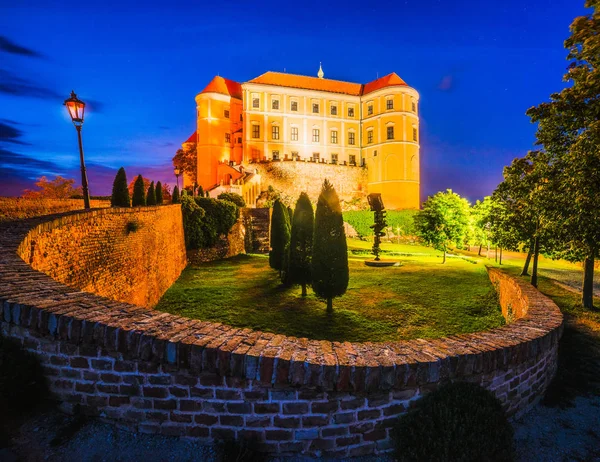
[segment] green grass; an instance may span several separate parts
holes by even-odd
[[[350,258],[350,283],[345,296],[334,299],[334,314],[326,315],[324,302],[315,297],[311,290],[306,298],[301,297],[299,287],[281,288],[277,273],[269,268],[267,256],[246,255],[187,268],[159,302],[156,309],[187,317],[293,336],[336,341],[386,341],[413,338],[437,337],[460,333],[479,331],[499,326],[504,323],[493,288],[482,264],[474,264],[459,258],[451,258],[442,266],[440,254],[427,247],[413,245],[383,244],[383,250],[403,256],[394,258],[402,263],[401,267],[375,268],[364,266],[364,260],[372,257],[351,254],[370,249],[370,243],[352,240],[349,242]]]

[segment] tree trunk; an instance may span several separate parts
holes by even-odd
[[[482,246],[482,244],[480,244],[478,252],[478,256],[481,256]]]
[[[491,258],[489,256],[490,248],[488,243],[486,253],[486,257],[487,259]]]
[[[332,298],[327,298],[327,313],[333,313]]]
[[[446,248],[444,245],[443,254],[443,260],[442,264],[445,264],[446,260]]]
[[[593,308],[593,289],[594,267],[594,252],[592,252],[591,255],[586,258],[584,262],[583,284],[582,291],[582,304],[584,308],[591,309]]]
[[[304,282],[302,285],[302,297],[306,297],[307,296],[307,292],[306,285]]]
[[[503,253],[502,247],[500,247],[499,260],[499,264],[502,265],[502,251]]]
[[[531,284],[535,287],[537,287],[538,279],[538,268],[539,246],[539,239],[536,235],[535,239],[534,244],[533,265],[531,279]]]
[[[520,276],[525,276],[529,275],[528,272],[529,267],[531,259],[534,249],[534,241],[532,240],[530,244],[527,256],[522,270],[520,274]]]
[[[495,262],[498,262],[498,247],[496,244],[495,251]]]

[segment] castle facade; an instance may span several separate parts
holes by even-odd
[[[196,97],[197,129],[186,143],[196,141],[198,160],[197,178],[184,178],[184,184],[196,182],[206,190],[217,192],[224,189],[240,193],[249,205],[253,205],[261,191],[269,187],[259,173],[261,164],[279,162],[300,162],[318,164],[315,168],[327,169],[330,165],[343,166],[349,169],[367,169],[366,185],[356,185],[360,190],[381,193],[387,209],[420,208],[419,188],[420,184],[418,93],[394,73],[364,84],[325,79],[321,67],[317,77],[269,72],[242,84],[217,75]],[[332,175],[341,170],[332,168]]]

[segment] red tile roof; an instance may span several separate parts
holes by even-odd
[[[390,74],[375,80],[364,85],[363,87],[362,96],[367,94],[386,87],[395,86],[408,86],[396,73],[390,73]]]
[[[182,144],[191,143],[197,143],[197,133],[196,131]]]
[[[228,79],[219,76],[215,76],[211,81],[204,89],[201,93],[214,92],[230,96],[237,99],[242,99],[242,91],[241,84],[232,80]]]

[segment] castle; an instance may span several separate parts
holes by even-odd
[[[420,200],[418,92],[393,73],[364,84],[326,79],[320,66],[317,77],[274,72],[267,72],[242,84],[217,75],[196,97],[197,130],[183,145],[184,149],[191,143],[196,143],[198,159],[197,178],[184,177],[184,185],[199,184],[213,196],[222,191],[230,191],[240,193],[250,206],[254,206],[260,193],[279,177],[284,177],[283,187],[308,186],[320,188],[321,179],[326,176],[336,185],[336,178],[346,177],[347,183],[339,197],[376,192],[381,193],[386,209],[420,208]],[[278,173],[272,179],[269,175],[275,167]]]

